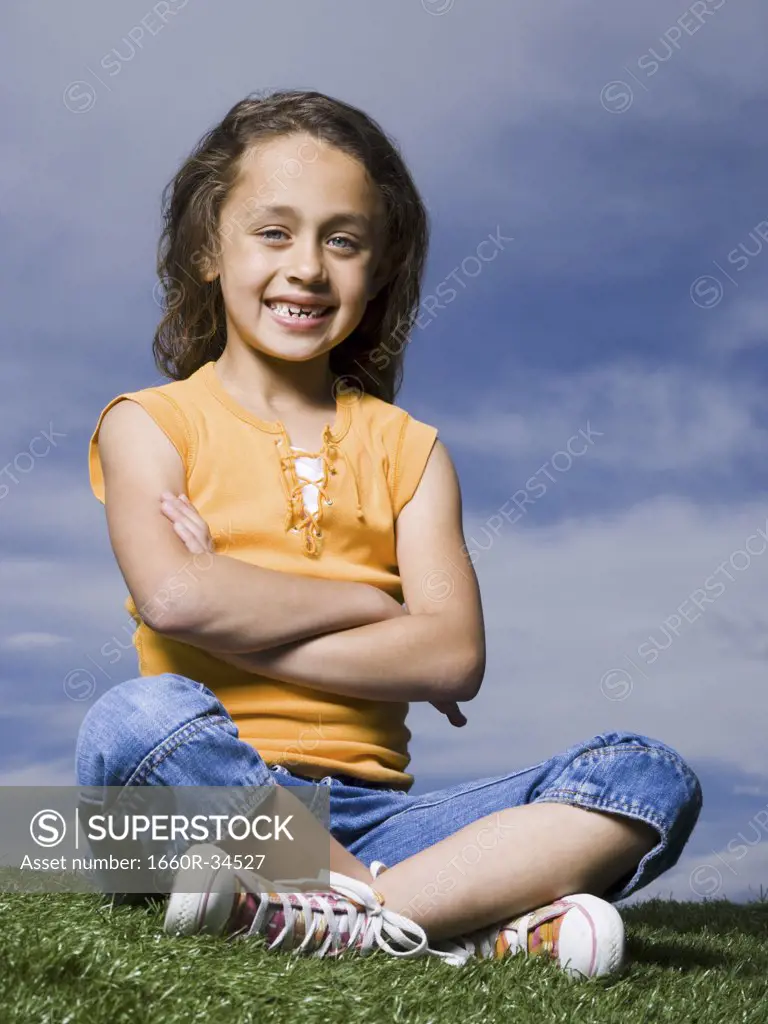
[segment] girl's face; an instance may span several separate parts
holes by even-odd
[[[305,134],[294,134],[259,144],[243,156],[239,180],[225,202],[220,215],[217,260],[206,275],[209,281],[219,276],[226,310],[228,341],[235,340],[281,359],[303,361],[319,356],[344,340],[360,322],[367,304],[383,283],[375,278],[380,252],[383,204],[364,167],[354,158]],[[314,319],[290,317],[286,305],[311,306],[320,314]]]

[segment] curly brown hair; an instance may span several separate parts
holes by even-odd
[[[219,246],[220,212],[239,175],[242,159],[258,141],[305,132],[315,139],[332,145],[362,162],[384,202],[383,286],[369,303],[357,328],[330,352],[329,365],[334,378],[354,378],[353,387],[393,403],[402,382],[404,351],[419,308],[430,230],[427,210],[396,144],[373,119],[355,107],[316,91],[280,90],[250,96],[235,105],[219,124],[206,133],[162,193],[163,228],[158,249],[159,301],[164,312],[154,336],[153,353],[158,370],[173,380],[185,379],[207,362],[218,359],[227,343],[224,304],[219,280],[204,281],[202,268]]]

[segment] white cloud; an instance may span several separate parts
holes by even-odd
[[[764,347],[768,342],[768,301],[759,294],[734,300],[722,310],[717,306],[706,314],[713,319],[704,335],[711,350],[728,354],[740,351]]]
[[[768,797],[768,787],[757,785],[737,785],[733,788],[733,795],[761,796]]]
[[[70,642],[69,638],[49,633],[40,633],[31,632],[14,634],[4,638],[0,638],[0,649],[14,651],[32,651],[40,649],[59,646]]]
[[[531,476],[539,467],[539,462],[566,448],[567,440],[582,431],[571,443],[572,461],[573,470],[600,465],[627,472],[641,472],[705,470],[710,478],[730,468],[733,458],[764,453],[768,439],[757,418],[765,403],[764,389],[749,381],[709,377],[688,367],[664,366],[654,370],[619,361],[567,374],[529,374],[524,385],[508,389],[495,385],[479,409],[433,415],[441,436],[451,448],[489,454],[503,465],[514,460],[530,462]],[[570,463],[567,450],[548,471],[556,480]],[[544,474],[538,478],[546,485]]]

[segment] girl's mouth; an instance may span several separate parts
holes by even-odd
[[[274,318],[280,323],[295,329],[309,329],[325,322],[333,310],[333,307],[298,307],[279,302],[264,302]]]

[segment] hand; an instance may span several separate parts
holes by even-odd
[[[198,554],[208,552],[215,553],[215,546],[209,528],[186,495],[182,494],[176,496],[164,491],[161,495],[161,510],[172,523],[177,534],[191,553]]]
[[[458,727],[462,727],[467,724],[467,719],[459,708],[458,704],[454,701],[442,701],[438,702],[430,702],[436,709],[447,716],[451,725]]]

